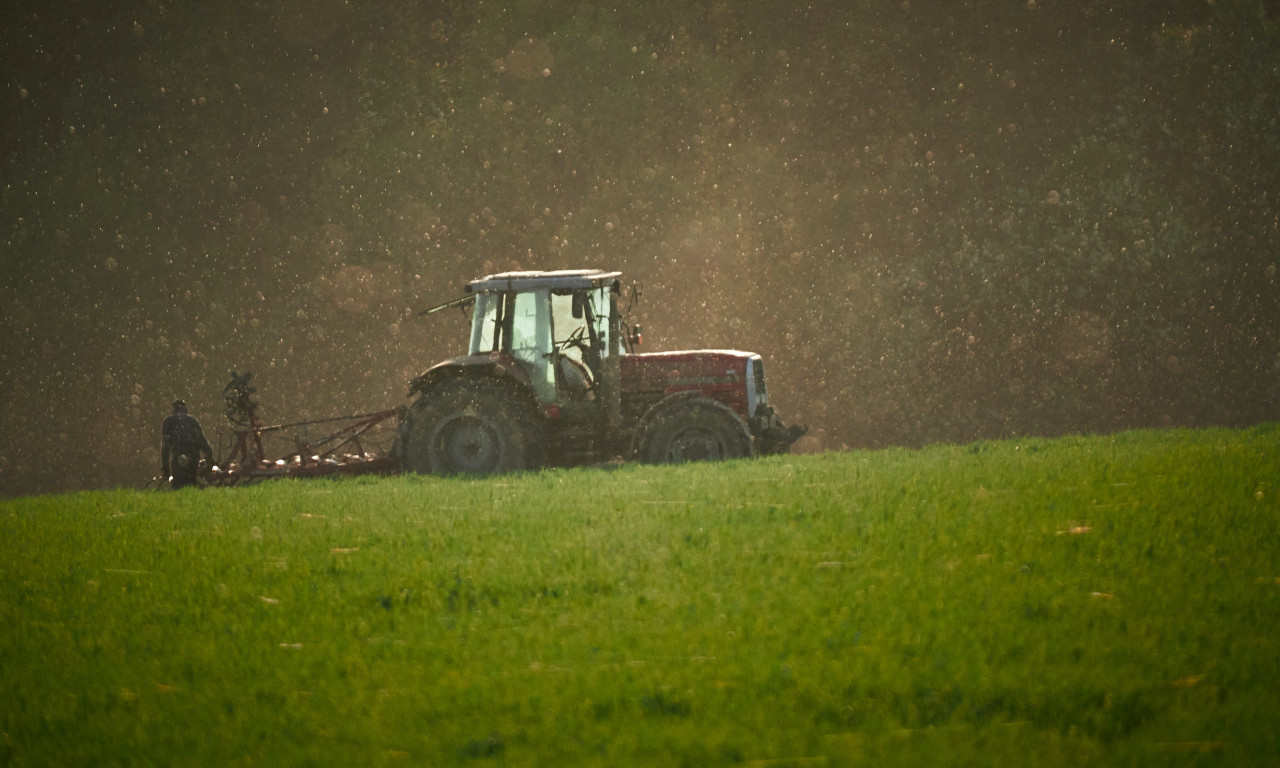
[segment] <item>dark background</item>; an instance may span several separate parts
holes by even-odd
[[[413,311],[456,296],[465,280],[508,268],[617,267],[646,288],[638,313],[650,349],[735,346],[765,355],[774,399],[787,418],[816,428],[811,448],[871,447],[1175,425],[1240,425],[1280,419],[1280,129],[1280,35],[1275,4],[1241,0],[1113,0],[730,2],[391,2],[320,0],[203,3],[18,0],[2,16],[0,283],[0,493],[7,495],[143,484],[159,467],[158,427],[173,397],[185,397],[214,440],[224,428],[218,395],[231,370],[254,370],[267,420],[317,417],[398,405],[412,375],[464,347],[466,322],[459,313],[415,319]]]

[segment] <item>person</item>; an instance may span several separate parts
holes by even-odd
[[[162,423],[162,449],[161,453],[163,477],[167,478],[172,489],[176,490],[188,485],[197,484],[197,473],[199,458],[202,453],[212,464],[213,452],[197,419],[188,413],[184,400],[178,400],[173,403],[173,412]]]

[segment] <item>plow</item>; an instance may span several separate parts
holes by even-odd
[[[372,412],[275,424],[263,424],[258,416],[259,405],[253,398],[252,373],[233,374],[222,392],[225,417],[233,428],[229,452],[225,459],[205,468],[201,474],[203,481],[211,486],[234,486],[272,478],[310,478],[334,475],[390,474],[398,472],[398,466],[392,454],[394,439],[405,409],[398,407]]]

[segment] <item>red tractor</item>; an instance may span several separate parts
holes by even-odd
[[[474,301],[468,354],[432,366],[410,384],[411,402],[398,429],[392,453],[401,471],[440,474],[484,474],[598,462],[619,458],[655,463],[723,459],[784,452],[805,429],[784,426],[769,403],[763,363],[756,353],[718,350],[638,353],[639,329],[628,327],[619,316],[620,273],[592,269],[542,272],[505,272],[470,282],[466,296],[421,314]]]

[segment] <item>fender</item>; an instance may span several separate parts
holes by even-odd
[[[721,406],[736,418],[744,432],[750,440],[751,434],[746,424],[742,422],[741,417],[731,408],[718,400],[708,397],[699,390],[683,390],[669,395],[650,406],[640,418],[633,434],[629,449],[629,455],[633,457],[638,453],[640,446],[657,415],[673,404],[694,398],[711,400]]]
[[[497,353],[482,355],[469,355],[457,357],[434,365],[411,381],[408,396],[412,397],[416,394],[424,392],[443,380],[457,376],[492,377],[498,379],[506,379],[520,386],[523,391],[532,392],[532,386],[528,375],[516,359],[510,355]]]

